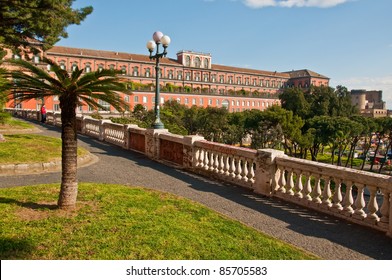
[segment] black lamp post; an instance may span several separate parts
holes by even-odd
[[[159,61],[161,57],[166,57],[167,53],[166,50],[171,41],[170,37],[166,35],[159,31],[156,31],[153,35],[153,40],[149,41],[146,45],[150,53],[149,59],[156,59],[156,82],[155,101],[155,105],[154,109],[155,115],[155,120],[153,126],[154,129],[163,129],[164,125],[160,119],[160,91],[159,76],[160,72]],[[159,45],[162,44],[164,49],[162,53],[159,53]],[[156,51],[154,55],[153,54],[155,47]]]

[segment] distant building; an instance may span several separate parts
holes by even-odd
[[[384,117],[388,115],[388,111],[386,108],[386,103],[382,99],[382,91],[373,90],[369,91],[361,89],[351,90],[351,96],[352,104],[357,107],[362,115],[371,117],[376,118],[380,117]]]
[[[170,100],[174,100],[189,107],[194,105],[205,107],[225,107],[231,112],[236,112],[253,109],[264,110],[273,105],[280,105],[279,94],[287,87],[297,86],[303,88],[307,88],[311,86],[329,86],[329,78],[309,70],[301,70],[286,72],[267,71],[212,64],[212,54],[189,51],[179,51],[176,59],[164,58],[161,61],[160,81],[161,97],[160,103]],[[106,51],[55,46],[43,54],[57,63],[64,69],[71,71],[77,67],[84,68],[86,72],[95,71],[102,69],[120,70],[122,79],[129,82],[132,87],[132,96],[122,95],[130,111],[136,104],[141,104],[147,109],[153,109],[155,100],[155,61],[151,61],[148,55],[133,54],[111,51]],[[49,97],[44,101],[48,110],[59,111],[59,100],[55,97]],[[35,100],[21,104],[16,104],[20,107],[31,109],[39,108],[42,102]],[[95,109],[83,105],[78,108],[78,113],[87,113]],[[34,55],[30,59],[43,68],[47,67],[40,61],[40,56]],[[12,57],[13,53],[8,53],[8,57]],[[106,110],[112,110],[108,104]]]
[[[303,69],[305,70],[294,70],[287,72],[283,72],[289,74],[290,78],[288,82],[288,86],[291,87],[296,87],[306,89],[310,87],[311,86],[328,86],[329,84],[329,78],[327,77],[307,69]]]

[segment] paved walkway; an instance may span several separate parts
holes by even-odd
[[[85,167],[81,167],[78,171],[79,182],[96,182],[139,186],[171,193],[199,202],[214,210],[270,235],[313,253],[324,259],[336,260],[341,259],[381,259],[392,260],[392,239],[377,231],[344,222],[332,217],[299,207],[289,203],[256,195],[248,190],[230,185],[218,183],[190,173],[155,162],[140,154],[122,149],[103,142],[83,136],[79,136],[79,144],[98,157],[100,161]],[[0,187],[9,187],[59,182],[61,177],[60,172],[37,175],[13,176],[0,177]],[[55,127],[34,123],[42,130],[42,134],[59,137],[59,129]]]

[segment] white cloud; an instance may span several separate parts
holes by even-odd
[[[392,109],[392,74],[380,77],[354,77],[346,79],[338,80],[330,80],[335,85],[330,86],[342,85],[348,88],[349,90],[354,89],[377,90],[383,90],[383,99],[386,103],[388,109]]]
[[[312,7],[327,8],[336,6],[347,2],[351,0],[243,0],[244,4],[252,8],[275,7]]]

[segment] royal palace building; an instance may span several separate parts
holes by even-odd
[[[301,70],[285,72],[268,71],[234,67],[213,64],[211,54],[188,51],[179,51],[176,59],[164,58],[160,60],[160,103],[170,100],[174,100],[189,107],[194,105],[199,106],[225,107],[231,112],[255,109],[263,110],[275,104],[280,104],[278,96],[286,87],[300,87],[305,89],[311,86],[329,86],[329,78],[309,70]],[[128,82],[133,94],[120,96],[126,103],[129,110],[139,103],[147,109],[153,109],[155,100],[155,78],[157,74],[155,68],[155,61],[150,59],[148,55],[135,54],[111,51],[106,51],[56,46],[46,51],[44,55],[57,63],[64,69],[71,71],[77,67],[82,68],[87,72],[103,69],[119,70],[123,80]],[[44,100],[34,100],[20,104],[11,100],[8,106],[29,109],[38,109],[44,102],[48,110],[59,111],[59,101],[55,96]],[[46,67],[42,62],[40,56],[34,56],[30,58],[33,63]],[[87,113],[95,110],[86,106],[80,106],[77,113]],[[6,57],[22,58],[9,52]],[[107,104],[101,103],[109,111],[114,110]]]

